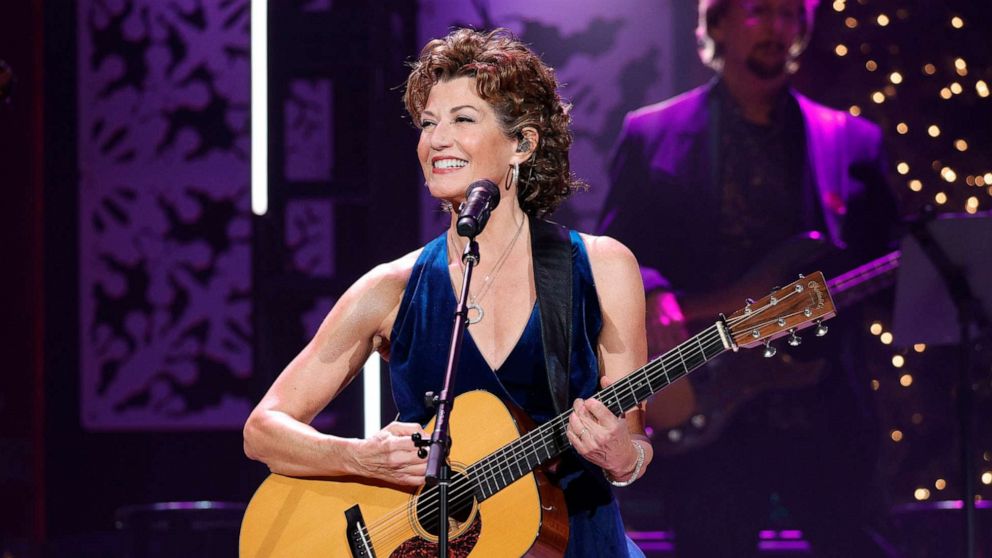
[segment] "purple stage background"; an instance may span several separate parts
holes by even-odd
[[[251,273],[249,198],[249,33],[248,0],[222,2],[82,1],[78,5],[78,108],[80,305],[81,421],[88,430],[240,428],[253,403],[246,387],[252,368],[250,307]]]

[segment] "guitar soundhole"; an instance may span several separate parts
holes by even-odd
[[[465,476],[456,472],[452,472],[453,477],[448,490],[449,499],[448,514],[449,535],[454,536],[464,529],[472,514],[475,504],[474,495],[471,489],[471,484]],[[438,493],[436,489],[422,491],[417,497],[416,514],[420,529],[435,538],[438,534],[438,515],[440,511]]]
[[[455,558],[466,558],[475,547],[481,533],[481,518],[468,479],[455,471],[449,490],[450,503],[448,512],[449,555]],[[416,506],[416,519],[422,536],[407,539],[391,554],[389,558],[430,558],[438,556],[437,543],[439,509],[438,504],[438,493],[436,489],[430,489],[420,493],[417,497]]]

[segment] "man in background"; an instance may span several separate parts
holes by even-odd
[[[634,111],[627,116],[611,165],[611,187],[598,232],[617,238],[633,250],[642,266],[648,298],[648,333],[651,355],[666,351],[689,330],[743,307],[746,297],[758,298],[796,278],[798,273],[823,269],[829,278],[887,251],[896,219],[895,201],[885,181],[880,128],[868,122],[815,103],[789,88],[790,77],[811,34],[816,0],[700,0],[697,35],[702,60],[717,72],[714,81],[667,101]],[[860,340],[864,338],[855,308],[844,310],[827,339],[812,339],[767,361],[760,350],[732,356],[676,384],[682,393],[664,394],[648,408],[660,461],[655,477],[676,538],[678,557],[754,556],[760,530],[775,526],[801,529],[817,556],[858,557],[883,555],[867,528],[873,511],[869,495],[879,439]],[[711,419],[719,416],[728,418],[722,425]]]

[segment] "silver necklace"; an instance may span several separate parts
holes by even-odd
[[[470,325],[480,322],[483,318],[485,313],[483,309],[480,305],[481,301],[491,288],[521,233],[525,219],[522,219],[515,234],[504,250],[493,269],[483,278],[483,286],[480,292],[476,296],[470,293],[467,308],[469,312],[468,322]],[[464,277],[464,265],[461,258],[458,254],[457,247],[449,231],[448,235],[448,239],[453,248],[455,248],[456,257],[459,267]],[[472,311],[475,311],[475,317],[472,316]]]

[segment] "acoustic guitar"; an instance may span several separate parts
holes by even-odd
[[[449,552],[457,557],[563,556],[568,541],[568,516],[562,492],[548,480],[540,467],[571,447],[565,433],[570,410],[532,429],[523,412],[482,390],[458,395],[450,415],[452,480],[449,486]],[[248,505],[241,528],[240,553],[243,558],[294,557],[424,557],[437,555],[438,487],[400,488],[365,478],[296,478],[273,474],[263,482]],[[825,333],[822,321],[833,317],[836,310],[821,272],[781,288],[727,317],[722,316],[710,327],[594,395],[617,416],[725,352],[760,346],[814,324]]]

